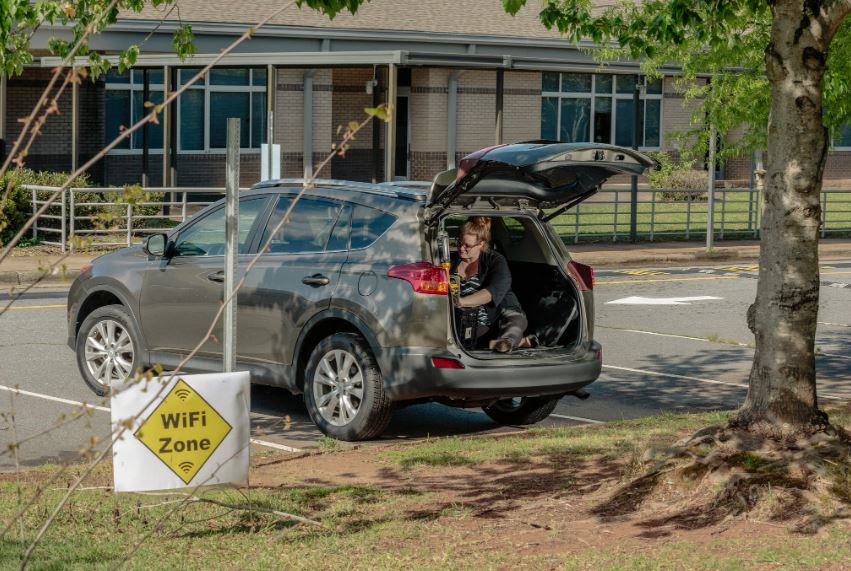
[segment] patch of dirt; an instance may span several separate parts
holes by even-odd
[[[651,471],[632,479],[624,477],[627,462],[609,460],[599,456],[559,459],[543,458],[491,461],[469,466],[420,466],[407,470],[381,458],[382,446],[288,458],[258,459],[252,473],[252,485],[268,487],[368,485],[390,494],[420,495],[425,499],[405,516],[409,519],[437,519],[469,539],[476,550],[500,549],[512,544],[516,555],[564,554],[614,545],[638,551],[670,541],[713,542],[722,537],[740,538],[795,533],[814,533],[836,521],[849,519],[850,513],[840,505],[826,510],[834,515],[813,509],[813,505],[824,500],[813,480],[791,470],[782,473],[773,467],[768,444],[759,442],[767,459],[759,460],[735,449],[722,457],[701,441],[705,455],[668,449],[665,464],[655,458],[644,463]],[[695,470],[689,467],[706,461],[711,467]],[[442,517],[449,510],[463,514],[458,517]],[[752,448],[757,444],[750,440],[741,446]],[[741,466],[748,463],[750,473]]]

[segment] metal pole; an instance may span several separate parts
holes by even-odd
[[[706,251],[709,252],[713,248],[714,227],[715,181],[715,164],[716,142],[716,131],[714,125],[710,125],[709,157],[708,164],[709,173],[708,174],[708,194],[706,244]]]
[[[33,210],[32,215],[34,218],[39,208],[37,202],[38,195],[37,194],[37,190],[33,188],[32,193],[32,200]],[[36,217],[33,222],[32,229],[32,235],[34,242],[38,237],[38,220]]]
[[[226,226],[225,265],[224,269],[225,277],[223,298],[226,302],[223,323],[224,328],[223,335],[224,348],[223,355],[224,372],[234,372],[236,363],[237,303],[236,297],[232,297],[236,280],[238,253],[239,182],[240,146],[240,118],[229,118],[227,122],[227,155],[226,178]]]
[[[372,183],[378,183],[381,179],[381,171],[380,164],[381,160],[380,139],[380,135],[381,121],[375,116],[371,123],[372,166]],[[378,76],[378,69],[374,67],[374,74],[372,82],[372,106],[376,108],[381,104]]]
[[[398,88],[398,72],[396,64],[388,64],[388,94],[387,101],[389,116],[389,120],[386,124],[385,145],[385,182],[391,182],[395,173],[395,155],[396,133],[396,108]]]
[[[170,126],[172,119],[172,105],[164,107],[162,115],[163,128],[162,181],[161,187],[169,187],[169,173],[170,135],[171,131]],[[170,95],[171,88],[170,79],[169,66],[163,66],[163,100],[166,100]],[[168,209],[163,214],[169,214]]]
[[[149,187],[149,158],[150,152],[149,123],[147,122],[143,125],[142,132],[142,144],[143,148],[142,159],[142,187]],[[146,67],[143,71],[143,104],[150,100],[150,84],[149,71]],[[146,114],[150,111],[143,106],[142,114]]]
[[[76,249],[75,238],[75,195],[74,190],[72,187],[69,191],[69,204],[70,208],[69,221],[69,239],[72,253]]]
[[[303,178],[308,179],[313,178],[313,82],[316,70],[312,69],[304,72],[303,87],[304,100],[303,109]]]
[[[496,70],[496,106],[495,129],[495,144],[499,145],[503,143],[503,116],[504,94],[504,69],[500,68]]]
[[[131,203],[128,202],[126,212],[126,229],[127,227],[126,235],[126,245],[129,247],[132,243],[132,232],[133,224],[132,226],[133,207]]]
[[[71,101],[72,105],[71,114],[71,172],[76,172],[78,167],[79,143],[79,91],[76,79],[72,84]]]
[[[639,75],[634,75],[634,81],[633,104],[633,137],[632,146],[633,150],[638,150],[640,142],[639,139],[639,130],[641,126],[640,119],[640,105],[641,79]],[[637,242],[637,209],[638,187],[638,177],[634,175],[631,178],[630,219],[630,242]]]
[[[67,201],[66,195],[68,191],[66,190],[62,192],[61,201],[61,220],[60,224],[61,236],[61,249],[62,253],[66,253],[66,199]]]

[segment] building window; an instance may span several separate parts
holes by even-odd
[[[244,149],[259,148],[266,140],[267,119],[266,100],[266,69],[240,69],[225,68],[210,70],[206,77],[192,85],[177,100],[177,145],[180,152],[222,152],[226,147],[227,118],[240,118],[240,146]],[[143,71],[133,70],[124,74],[110,72],[106,79],[106,136],[114,139],[122,126],[128,126],[142,117],[147,110],[142,100],[143,86]],[[162,86],[163,69],[149,70],[151,102],[162,103]],[[162,124],[149,126],[149,148],[162,150]],[[128,150],[142,150],[142,136],[140,131],[132,136],[132,141],[125,141],[118,148]],[[181,87],[198,72],[201,68],[184,68],[178,70],[178,82]]]
[[[851,150],[851,123],[847,123],[834,131],[833,145],[835,150]]]
[[[106,76],[105,107],[105,133],[107,142],[111,141],[120,134],[122,128],[130,127],[148,113],[149,109],[145,107],[143,98],[144,92],[144,70],[133,70],[120,75],[112,69]],[[149,99],[153,104],[163,103],[163,69],[152,69],[148,71],[150,92]],[[148,149],[161,150],[163,141],[162,124],[148,124]],[[130,138],[122,140],[116,148],[126,150],[141,150],[143,146],[143,130],[139,129],[132,134]]]
[[[566,142],[592,142],[613,144],[629,147],[633,144],[634,110],[633,100],[634,76],[625,75],[545,72],[543,76],[542,93],[541,138]],[[644,148],[659,148],[661,144],[661,130],[662,80],[647,81],[644,77],[639,110],[639,147]]]

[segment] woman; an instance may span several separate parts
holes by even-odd
[[[532,347],[531,339],[522,337],[528,323],[519,301],[511,290],[511,276],[506,259],[500,254],[490,250],[491,222],[489,217],[470,217],[462,225],[459,233],[457,257],[453,256],[451,272],[460,275],[460,295],[456,302],[456,307],[466,310],[467,322],[472,317],[475,323],[476,339],[496,328],[496,338],[490,342],[490,348],[496,352],[507,353],[515,348]],[[470,338],[471,334],[463,334],[461,338]]]

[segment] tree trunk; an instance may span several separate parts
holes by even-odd
[[[773,20],[770,43],[765,52],[767,74],[771,88],[764,212],[761,227],[760,262],[756,300],[747,312],[748,325],[756,338],[756,350],[750,375],[748,396],[735,421],[737,425],[770,430],[774,434],[792,434],[815,431],[826,427],[827,418],[818,408],[816,392],[815,337],[819,299],[818,243],[821,211],[819,197],[828,145],[828,133],[822,122],[822,84],[831,32],[820,15],[820,2],[801,0],[778,0],[772,4]],[[817,14],[805,16],[814,8]]]

